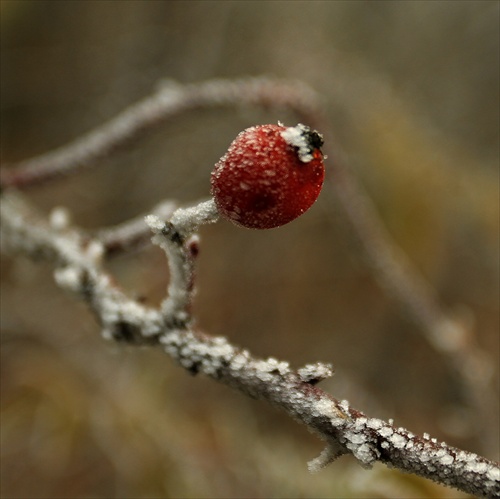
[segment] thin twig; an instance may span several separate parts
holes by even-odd
[[[99,229],[95,236],[103,244],[106,255],[111,256],[124,252],[130,251],[133,249],[138,250],[151,242],[151,231],[144,223],[144,219],[145,215],[141,215],[115,226]],[[166,220],[171,217],[176,208],[176,204],[170,201],[165,201],[152,208],[149,213],[154,214],[162,220]]]
[[[201,224],[215,222],[218,218],[218,213],[214,200],[210,199],[192,208],[180,209],[176,210],[169,221],[164,222],[154,215],[148,215],[145,219],[146,223],[156,236],[152,240],[165,251],[169,263],[170,279],[166,298],[161,305],[162,312],[171,327],[184,328],[192,325],[191,305],[194,288],[194,266],[196,257],[198,253],[198,237],[194,234]]]
[[[300,83],[261,78],[242,80],[213,80],[197,84],[182,85],[172,81],[164,81],[156,92],[128,108],[111,120],[68,144],[50,152],[14,165],[5,165],[0,172],[0,188],[5,189],[11,187],[25,189],[77,171],[82,168],[94,165],[100,160],[109,156],[167,120],[191,110],[210,107],[249,105],[269,107],[287,107],[292,109],[303,106],[305,102],[318,99],[312,90]]]

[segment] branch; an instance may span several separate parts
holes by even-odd
[[[178,210],[164,223],[154,216],[148,217],[148,223],[155,233],[154,241],[165,249],[170,258],[170,266],[177,266],[176,288],[185,291],[178,294],[169,286],[170,295],[159,310],[148,308],[130,299],[114,285],[101,266],[103,246],[99,240],[93,239],[61,222],[63,217],[53,215],[50,223],[36,215],[18,195],[6,194],[1,201],[2,241],[6,249],[51,261],[56,266],[55,277],[59,285],[74,292],[87,302],[102,325],[104,337],[134,344],[147,344],[159,346],[181,365],[192,373],[201,373],[255,398],[266,400],[306,426],[326,442],[326,448],[319,457],[309,463],[310,471],[317,471],[341,455],[351,454],[366,468],[378,461],[390,466],[481,497],[500,497],[500,466],[484,457],[449,446],[426,435],[420,437],[391,423],[367,416],[315,386],[320,381],[332,375],[332,367],[318,362],[293,371],[288,363],[271,358],[265,359],[254,358],[248,351],[232,346],[225,338],[210,336],[195,329],[189,320],[179,321],[179,310],[187,312],[188,296],[192,289],[192,264],[189,259],[192,252],[188,242],[201,224],[213,222],[217,215],[211,200],[189,209]]]
[[[11,187],[23,189],[41,184],[61,176],[73,173],[84,167],[95,165],[98,161],[111,155],[166,121],[188,111],[213,107],[250,105],[277,108],[306,109],[312,102],[315,110],[318,99],[314,92],[303,84],[264,78],[255,78],[243,80],[213,80],[197,84],[182,85],[173,81],[164,81],[156,92],[128,108],[111,120],[65,146],[14,165],[5,165],[0,172],[0,188],[5,189]]]
[[[489,386],[478,377],[471,375],[469,366],[483,366],[484,372],[493,372],[492,363],[487,354],[479,348],[472,333],[454,319],[443,309],[431,287],[386,230],[373,204],[347,166],[343,163],[338,145],[333,142],[334,133],[326,116],[321,98],[309,87],[300,82],[265,78],[250,78],[241,80],[211,80],[201,83],[184,85],[171,81],[163,82],[156,92],[126,109],[112,120],[63,147],[15,165],[8,165],[0,171],[0,188],[4,190],[10,188],[25,189],[96,164],[100,160],[125,147],[149,131],[187,111],[217,107],[257,106],[267,108],[292,110],[305,123],[321,131],[326,138],[324,150],[334,167],[333,175],[329,175],[331,186],[359,243],[359,248],[366,258],[375,277],[419,328],[427,342],[443,356],[459,377],[472,407],[477,411],[493,395]],[[103,238],[106,252],[120,251],[126,247],[113,246],[112,240]],[[138,243],[145,240],[143,229],[136,233],[142,235],[134,240]]]
[[[151,239],[151,232],[148,226],[144,224],[145,215],[141,215],[118,225],[98,230],[95,236],[103,245],[107,256],[111,256],[134,249],[138,250],[150,243]],[[170,201],[160,203],[149,212],[162,219],[166,219],[170,218],[175,210],[175,204]]]
[[[167,297],[161,304],[162,312],[167,322],[173,327],[186,327],[192,322],[191,309],[192,296],[194,289],[194,264],[198,251],[198,239],[195,232],[201,224],[215,222],[218,218],[218,213],[213,199],[202,203],[195,207],[175,210],[169,222],[162,222],[156,215],[149,215],[144,219],[155,235],[152,241],[164,250],[168,259],[170,272],[170,280]]]

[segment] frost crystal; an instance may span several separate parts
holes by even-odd
[[[81,288],[82,273],[80,269],[73,267],[66,267],[61,269],[57,269],[54,273],[54,277],[57,284],[61,287],[68,290],[76,292]]]
[[[367,427],[372,429],[374,430],[378,430],[382,428],[384,423],[380,420],[375,418],[372,418],[367,420],[366,425]]]
[[[343,410],[347,412],[349,409],[349,402],[346,400],[342,400],[339,405]]]
[[[317,364],[308,364],[304,366],[297,371],[301,381],[313,384],[317,382],[332,376],[333,374],[333,367],[329,364],[315,363]]]
[[[326,415],[335,420],[339,417],[339,413],[332,401],[326,397],[320,399],[314,403],[313,410],[315,415]]]
[[[405,447],[406,443],[406,439],[402,436],[396,433],[395,433],[389,439],[395,447],[400,449]]]
[[[101,263],[103,255],[104,255],[104,248],[103,244],[99,241],[94,240],[90,242],[86,250],[86,252],[89,258],[93,261],[98,264]]]
[[[248,362],[249,358],[248,354],[249,353],[243,352],[234,356],[231,361],[231,368],[234,370],[239,370],[243,368]]]
[[[391,436],[394,432],[393,432],[392,428],[388,427],[382,427],[379,432],[381,436],[387,438]]]
[[[454,461],[454,457],[449,454],[447,454],[440,458],[440,462],[444,465],[449,465],[453,463]]]
[[[495,481],[499,481],[500,479],[500,468],[492,468],[487,471],[487,475],[489,479]]]
[[[155,215],[150,214],[145,217],[145,221],[148,226],[155,232],[157,233],[161,232],[161,231],[165,224],[160,219],[160,218]]]
[[[71,222],[71,218],[69,212],[66,208],[62,207],[56,207],[51,211],[50,215],[49,222],[52,228],[57,231],[62,231],[68,228]]]

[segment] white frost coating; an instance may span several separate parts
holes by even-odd
[[[378,430],[382,428],[384,424],[384,423],[382,420],[374,418],[371,418],[367,420],[366,425],[367,427],[372,429],[374,430]]]
[[[45,251],[45,256],[59,264],[55,279],[84,295],[103,324],[104,337],[120,339],[120,332],[125,339],[136,339],[146,335],[145,331],[165,334],[165,350],[192,372],[202,371],[257,397],[268,399],[300,419],[311,429],[318,432],[329,444],[320,457],[308,464],[311,471],[316,471],[349,450],[363,465],[368,466],[380,456],[376,447],[401,449],[397,452],[389,452],[383,457],[391,460],[388,465],[475,493],[484,497],[498,497],[500,474],[498,466],[481,457],[451,448],[426,435],[426,440],[412,440],[412,435],[401,427],[395,432],[382,421],[366,418],[356,411],[349,409],[348,401],[342,401],[341,405],[318,390],[301,385],[297,391],[297,376],[288,376],[289,365],[273,358],[263,361],[254,360],[247,352],[240,353],[223,338],[198,337],[184,330],[180,331],[165,330],[165,322],[158,310],[146,308],[126,297],[97,266],[95,260],[100,248],[89,249],[86,238],[80,236],[76,230],[59,233],[52,228],[27,226],[22,217],[10,216],[8,230],[14,232],[10,243],[22,251]],[[268,391],[262,394],[258,380],[259,375],[271,376],[270,384],[263,388]],[[172,243],[176,245],[177,227],[173,227]],[[378,440],[385,432],[390,438],[384,441]],[[368,428],[375,429],[375,438],[373,432],[366,432]],[[170,227],[160,222],[161,229]],[[324,422],[330,417],[331,426]],[[256,365],[262,370],[256,372]]]
[[[364,443],[352,451],[354,455],[361,463],[365,468],[370,468],[374,461],[375,461],[375,457],[371,448],[368,443]]]
[[[67,208],[63,207],[56,207],[52,209],[52,210],[49,216],[49,223],[51,227],[55,230],[59,232],[65,230],[70,226],[71,222],[71,217],[69,212]]]
[[[215,337],[212,345],[209,350],[207,347],[207,356],[209,353],[212,357],[224,359],[229,359],[233,356],[234,352],[234,347],[228,343],[224,337]]]
[[[185,208],[181,208],[175,211],[172,216],[170,221],[179,232],[189,234],[198,229],[200,225],[207,223],[213,223],[217,221],[218,217],[218,211],[214,200],[210,199],[193,207]]]
[[[388,427],[384,427],[379,430],[379,433],[382,437],[387,438],[391,436],[394,433],[392,428]]]
[[[272,379],[274,373],[278,373],[282,376],[290,372],[289,363],[287,362],[279,361],[273,357],[268,359],[259,361],[255,363],[255,368],[257,371],[259,378],[263,380],[268,380]]]
[[[290,145],[297,148],[298,156],[300,160],[305,163],[312,161],[313,157],[310,144],[307,137],[306,133],[310,129],[304,125],[299,123],[296,127],[289,127],[282,131],[281,135],[286,142]]]
[[[349,435],[347,437],[350,441],[351,442],[355,444],[363,444],[366,440],[365,436],[363,434],[359,433],[356,433]]]
[[[308,364],[298,369],[297,373],[302,381],[308,383],[312,381],[319,381],[327,378],[333,376],[333,367],[329,364],[323,364],[319,362],[314,364]]]
[[[453,455],[447,454],[440,458],[440,460],[441,464],[445,465],[449,465],[453,463],[454,461]]]
[[[366,427],[367,419],[366,417],[360,417],[354,421],[354,429],[357,431],[364,431],[365,427]]]
[[[232,358],[230,366],[232,370],[239,370],[243,368],[248,363],[249,359],[249,357],[248,352],[241,352]]]
[[[99,241],[93,239],[88,245],[86,249],[86,253],[89,258],[95,263],[101,265],[104,253],[104,248],[103,244]]]
[[[393,444],[395,448],[401,449],[405,447],[406,443],[406,438],[396,433],[394,433],[389,439],[392,444]]]
[[[82,272],[79,268],[71,266],[54,270],[54,278],[58,286],[62,288],[73,292],[77,292],[81,288],[82,278]]]
[[[336,448],[332,445],[328,445],[323,450],[318,457],[308,462],[308,470],[312,473],[316,473],[318,472],[336,459],[340,454]]]
[[[472,462],[467,464],[466,469],[467,470],[476,473],[485,473],[487,470],[488,466],[486,463],[480,462]]]
[[[138,303],[128,299],[122,293],[117,290],[109,289],[109,282],[105,279],[100,279],[95,287],[95,293],[96,301],[103,324],[102,336],[106,339],[113,339],[114,337],[112,333],[115,329],[117,324],[124,323],[134,327],[142,337],[147,338],[159,334],[162,327],[161,315],[154,309],[147,308]]]
[[[340,415],[339,412],[331,400],[325,397],[316,401],[313,406],[313,410],[316,415],[320,415],[322,414],[328,416],[333,419],[337,419]]]
[[[150,227],[153,232],[157,233],[161,233],[162,230],[165,224],[162,221],[159,217],[153,214],[152,214],[145,216],[145,223]]]
[[[104,340],[109,341],[113,339],[112,329],[111,331],[109,328],[103,327],[101,331],[101,335]]]
[[[496,468],[492,467],[493,468],[488,469],[487,473],[486,473],[489,479],[493,481],[499,481],[500,479],[500,468]]]
[[[342,400],[339,405],[343,410],[347,412],[349,409],[349,402],[346,400]]]

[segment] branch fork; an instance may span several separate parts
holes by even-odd
[[[252,79],[237,81],[219,80],[196,85],[167,85],[106,124],[71,144],[2,172],[0,183],[2,189],[0,217],[3,249],[10,252],[48,261],[54,265],[54,278],[59,286],[74,293],[87,303],[101,325],[104,338],[133,344],[158,346],[190,372],[203,374],[253,397],[269,402],[300,422],[327,443],[323,452],[308,464],[310,471],[318,471],[341,455],[352,454],[362,466],[370,468],[376,461],[480,497],[500,497],[500,468],[498,463],[472,453],[451,447],[426,435],[419,437],[389,421],[369,417],[319,388],[316,384],[334,374],[331,365],[318,362],[295,370],[286,362],[274,358],[258,359],[246,350],[233,346],[225,337],[211,336],[197,329],[192,312],[195,265],[199,246],[198,231],[202,225],[217,222],[218,213],[213,199],[185,208],[176,208],[172,202],[161,203],[146,216],[89,234],[73,226],[66,209],[55,209],[47,220],[34,212],[22,196],[15,192],[75,171],[113,152],[137,136],[186,110],[212,106],[256,105],[285,107],[296,112],[302,120],[328,133],[328,124],[322,114],[318,96],[304,85],[265,79]],[[337,165],[335,190],[372,263],[373,270],[422,326],[426,338],[432,345],[436,324],[445,317],[430,291],[387,235],[371,206],[345,168]],[[116,253],[144,245],[153,232],[152,242],[165,251],[170,271],[170,280],[165,298],[158,309],[146,306],[127,296],[103,268],[104,259]],[[434,345],[444,355],[455,355],[454,359],[467,360],[471,355],[452,339],[452,345]],[[457,373],[465,379],[463,371],[457,367]],[[464,383],[470,387],[474,379]]]

